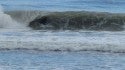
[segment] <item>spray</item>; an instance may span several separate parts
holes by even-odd
[[[5,28],[16,29],[21,29],[22,28],[23,29],[27,27],[25,26],[20,23],[19,23],[12,19],[10,15],[4,13],[2,6],[0,6],[0,28],[3,28],[7,29]]]

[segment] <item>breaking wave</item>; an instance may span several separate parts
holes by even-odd
[[[8,30],[2,31],[1,30],[3,29],[0,29],[0,50],[15,50],[13,49],[19,50],[23,49],[24,50],[30,50],[49,51],[91,51],[110,52],[125,52],[125,47],[124,49],[125,42],[124,37],[125,33],[124,31],[125,15],[123,14],[108,13],[88,12],[56,12],[36,11],[7,11],[3,12],[1,9],[0,14],[0,24],[1,28],[9,28],[11,27],[13,29],[17,28],[18,29],[21,27],[30,27],[33,29],[37,29],[39,30],[21,31],[15,31],[9,32]],[[66,32],[63,30],[71,30],[71,32]],[[78,32],[81,30],[86,32],[81,33]],[[112,31],[110,32],[106,32],[105,34],[105,31]],[[74,33],[75,29],[77,31]],[[114,31],[119,31],[117,32],[112,32]],[[56,30],[60,30],[59,32]],[[61,31],[63,32],[65,33],[61,33]],[[90,31],[85,31],[88,30]],[[45,33],[44,31],[45,29]],[[91,31],[92,29],[92,33]]]
[[[125,14],[111,13],[106,13],[100,12],[102,13],[96,12],[87,12],[83,11],[79,12],[51,12],[35,11],[8,11],[10,12],[5,12],[10,15],[11,15],[11,17],[17,21],[22,23],[26,23],[27,26],[30,27],[34,29],[45,30],[43,29],[56,30],[98,30],[115,31],[119,31],[124,30],[125,16]]]
[[[0,7],[0,28],[9,28],[14,29],[25,28],[25,26],[24,25],[19,23],[12,18],[11,17],[10,15],[4,13],[4,12],[1,6]]]
[[[49,12],[39,11],[32,11],[28,10],[30,11],[5,11],[5,13],[9,15],[15,20],[18,22],[25,24],[27,27],[29,23],[37,17],[39,16],[43,16],[49,14]]]

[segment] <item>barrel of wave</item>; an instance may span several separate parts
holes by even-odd
[[[61,30],[59,29],[64,30],[96,30],[99,31],[97,30],[101,31],[99,30],[104,31],[121,31],[125,29],[124,26],[125,18],[125,14],[119,13],[113,13],[97,12],[93,12],[79,11],[77,12],[70,11],[66,12],[54,12],[44,16],[39,16],[35,19],[29,23],[29,27],[33,28],[34,29],[50,29]]]
[[[25,26],[20,23],[19,23],[12,19],[10,15],[4,13],[2,6],[0,6],[0,29],[17,29],[21,28],[20,29],[22,28],[23,29],[27,27]]]

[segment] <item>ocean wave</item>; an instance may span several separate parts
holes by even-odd
[[[18,27],[16,27],[17,29],[12,28],[14,29],[11,32],[10,29],[4,31],[4,29],[0,29],[0,49],[3,50],[28,50],[47,51],[66,51],[70,52],[81,51],[90,51],[109,52],[116,52],[125,53],[125,49],[124,44],[125,46],[124,27],[125,15],[123,14],[108,13],[88,12],[63,12],[55,12],[35,11],[5,11],[7,12],[2,12],[0,15],[3,15],[4,13],[4,17],[9,17],[11,19],[19,23],[20,24],[25,24],[25,26],[28,26],[32,28],[33,29],[38,29],[40,30],[35,30],[17,31]],[[63,30],[71,30],[71,32],[66,32]],[[48,31],[43,32],[41,31],[45,29],[46,30],[47,29]],[[8,26],[14,25],[14,23],[13,23],[10,25]],[[56,30],[60,30],[59,32],[57,31],[56,33]],[[79,32],[80,30],[84,32]],[[98,31],[93,31],[93,30],[97,30]],[[89,30],[88,32],[85,30]],[[105,32],[104,30],[106,30],[106,34]],[[76,32],[72,32],[75,31],[76,29]],[[4,19],[7,20],[6,18]]]
[[[119,31],[124,30],[125,16],[125,14],[111,13],[94,12],[84,12],[86,11],[76,12],[71,11],[67,12],[54,12],[32,11],[8,11],[10,12],[5,12],[10,15],[11,15],[11,17],[20,22],[26,23],[27,25],[28,26],[34,29],[42,29],[59,30],[80,30],[78,29],[87,30],[98,30],[115,31]]]
[[[86,12],[55,12],[57,13],[53,13],[45,16],[38,17],[32,21],[30,22],[29,26],[33,28],[34,29],[59,29],[68,30],[66,29],[72,30],[76,29],[91,30],[109,30],[113,31],[124,30],[125,17],[124,15],[108,14],[110,13],[105,14],[107,13],[102,13]]]

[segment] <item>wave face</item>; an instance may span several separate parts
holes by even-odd
[[[25,24],[25,26],[28,26],[34,29],[51,30],[98,30],[115,31],[119,31],[124,30],[125,16],[125,14],[117,14],[107,13],[91,12],[83,12],[85,11],[79,12],[53,12],[37,11],[7,11],[9,12],[4,12],[6,13],[10,15],[11,15],[12,18],[21,23]]]
[[[53,13],[45,16],[38,17],[32,21],[30,22],[29,26],[33,28],[34,29],[55,29],[70,30],[80,29],[85,30],[115,30],[113,31],[118,30],[116,31],[121,30],[123,30],[124,29],[125,17],[124,15],[113,14],[103,13],[86,12],[55,12],[57,13]]]

